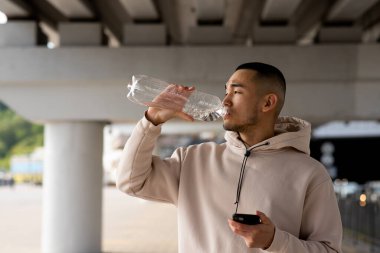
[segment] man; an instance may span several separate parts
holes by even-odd
[[[275,67],[267,64],[254,62],[240,65],[226,83],[226,93],[223,104],[227,112],[223,119],[226,144],[207,143],[180,148],[175,151],[171,158],[163,159],[151,155],[163,123],[174,117],[192,120],[190,116],[177,110],[164,109],[149,107],[143,119],[138,123],[126,145],[119,167],[117,185],[120,190],[137,197],[158,201],[173,203],[178,208],[179,252],[279,252],[284,253],[319,252],[341,252],[342,227],[338,208],[331,180],[325,169],[320,163],[309,156],[309,146],[311,127],[306,121],[290,117],[278,117],[285,100],[285,80],[282,73]],[[262,222],[257,225],[246,225],[231,219],[232,213],[240,213],[257,214]],[[176,86],[177,92],[188,96],[194,88]]]

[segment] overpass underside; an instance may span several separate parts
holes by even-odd
[[[287,94],[283,115],[297,116],[318,125],[333,120],[371,119],[380,120],[380,24],[380,0],[340,0],[332,1],[288,0],[284,1],[266,0],[255,1],[247,0],[176,0],[171,2],[158,0],[63,1],[59,0],[5,0],[0,2],[0,8],[8,17],[8,23],[0,26],[0,100],[29,120],[45,124],[45,149],[43,227],[43,252],[101,252],[101,205],[103,128],[104,124],[125,122],[132,123],[141,118],[144,108],[134,105],[126,99],[128,83],[134,74],[144,74],[181,84],[194,85],[200,90],[224,97],[224,84],[238,64],[251,61],[260,61],[275,65],[282,70],[287,81]]]

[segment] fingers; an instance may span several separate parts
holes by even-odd
[[[186,86],[175,84],[170,84],[165,91],[166,92],[170,92],[174,94],[183,96],[187,98],[188,98],[195,89],[195,87],[191,86],[192,87]]]
[[[182,111],[183,108],[188,101],[188,97],[190,96],[194,89],[194,87],[188,87],[177,85],[171,84],[158,96],[153,99],[153,101],[148,101],[144,103],[146,105],[150,107],[162,108],[163,109],[168,109],[176,111]]]
[[[173,84],[175,87],[182,91],[191,91],[195,89],[195,87],[191,86],[182,86],[184,85]]]
[[[274,238],[275,228],[271,221],[263,212],[257,211],[257,215],[259,215],[262,220],[262,224],[254,225],[248,225],[239,223],[229,219],[228,222],[231,229],[234,233],[241,236],[245,241],[247,247],[252,248],[268,248],[271,244]]]
[[[158,96],[152,101],[156,104],[156,107],[162,107],[160,108],[170,109],[178,111],[182,111],[182,109],[187,102],[191,94],[195,89],[194,87],[190,87],[172,84],[171,84]],[[162,106],[157,106],[157,105],[161,105]]]
[[[229,225],[233,232],[240,234],[251,233],[253,229],[254,230],[256,225],[248,225],[237,222],[230,219],[228,219]]]
[[[234,233],[242,237],[244,240],[248,248],[252,248],[256,246],[255,245],[256,236],[258,233],[256,226],[258,225],[247,225],[239,223],[229,219],[228,221],[231,229]]]
[[[262,212],[260,211],[256,211],[256,214],[260,217],[262,224],[272,224],[271,220]]]
[[[183,112],[183,110],[191,94],[195,89],[194,87],[190,87],[172,84],[170,85],[156,97],[151,101],[144,102],[149,108],[147,114],[151,122],[156,125],[161,124],[175,117],[178,117],[187,121],[194,121],[193,117]]]

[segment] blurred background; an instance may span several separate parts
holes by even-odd
[[[115,189],[115,172],[122,149],[136,123],[142,116],[145,108],[132,103],[126,97],[128,91],[127,86],[133,74],[144,74],[172,82],[196,86],[199,90],[223,97],[225,82],[239,64],[251,61],[260,61],[275,65],[282,70],[287,80],[287,97],[283,114],[302,118],[312,123],[311,156],[324,164],[334,184],[344,227],[343,252],[380,252],[380,185],[378,148],[380,143],[380,0],[80,0],[0,0],[0,252],[177,252],[176,210],[173,206],[134,199],[122,194]],[[174,120],[165,125],[154,152],[162,157],[170,156],[175,148],[207,141],[224,142],[221,121],[186,123]]]

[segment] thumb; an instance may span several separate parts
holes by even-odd
[[[272,224],[271,220],[266,216],[266,214],[260,211],[256,211],[256,214],[260,217],[262,224]]]

